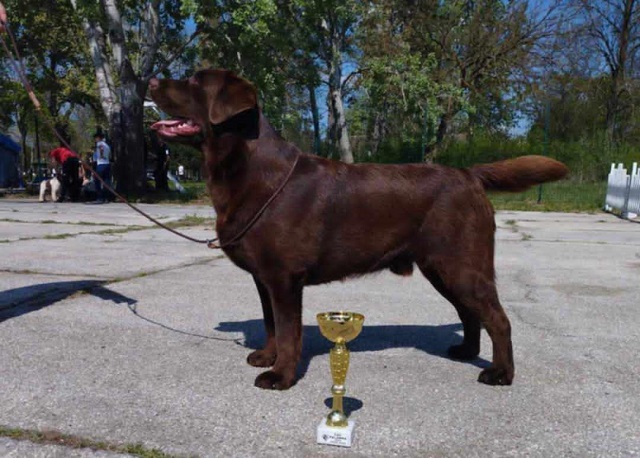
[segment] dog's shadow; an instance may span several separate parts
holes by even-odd
[[[65,281],[35,284],[8,290],[0,291],[0,323],[10,319],[34,312],[80,293],[89,294],[98,298],[118,304],[136,304],[136,300],[102,286],[107,282],[103,280],[75,280],[73,281]]]
[[[457,332],[463,330],[460,323],[440,325],[365,325],[360,335],[347,345],[351,352],[363,352],[378,351],[395,348],[413,348],[435,356],[449,359],[447,352],[449,346],[461,343],[463,337]],[[316,356],[328,353],[333,344],[321,335],[318,326],[305,325],[303,331],[303,351],[297,374],[301,378],[306,374],[311,360]],[[220,332],[243,333],[246,347],[254,350],[261,348],[266,338],[263,320],[252,320],[233,322],[221,322],[215,329]],[[478,357],[468,361],[460,361],[483,368],[489,367],[490,362],[482,358]]]

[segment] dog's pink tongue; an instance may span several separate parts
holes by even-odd
[[[157,131],[162,135],[167,137],[184,136],[192,136],[198,134],[200,131],[200,127],[191,120],[165,120],[154,123],[151,128]]]
[[[176,120],[162,120],[155,123],[150,127],[155,130],[160,130],[164,128],[168,128],[173,127],[179,125],[179,124],[184,121]]]

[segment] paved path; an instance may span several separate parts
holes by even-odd
[[[305,290],[305,346],[301,380],[288,392],[265,392],[252,386],[259,371],[244,362],[249,350],[258,346],[263,336],[260,305],[251,278],[219,254],[152,227],[123,205],[46,204],[0,199],[0,426],[37,430],[53,430],[110,443],[139,443],[172,454],[189,456],[286,457],[336,455],[359,456],[631,456],[640,452],[640,225],[605,214],[588,215],[499,212],[496,258],[500,296],[512,323],[517,376],[512,387],[489,387],[476,382],[477,375],[491,357],[488,337],[483,333],[482,357],[468,364],[445,358],[446,347],[460,340],[461,327],[454,311],[419,274],[404,279],[387,273]],[[347,384],[351,417],[357,424],[355,444],[350,450],[315,445],[315,426],[327,412],[330,384],[327,352],[330,346],[320,335],[313,319],[318,311],[346,309],[366,314],[365,330],[351,346],[352,357]],[[107,452],[73,451],[0,438],[0,456],[113,456]],[[165,222],[189,215],[214,216],[209,207],[145,205]],[[190,227],[187,233],[210,238],[210,227]]]

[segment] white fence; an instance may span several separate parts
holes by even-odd
[[[637,166],[637,163],[633,163],[631,174],[627,174],[627,170],[621,163],[617,165],[612,164],[608,179],[607,191],[604,209],[607,211],[619,211],[624,218],[636,218],[640,212],[640,173]]]

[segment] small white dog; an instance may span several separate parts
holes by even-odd
[[[40,188],[39,202],[46,202],[46,197],[45,195],[47,191],[51,191],[51,197],[53,201],[57,201],[60,197],[60,191],[61,185],[57,177],[53,177],[53,178],[41,181]]]

